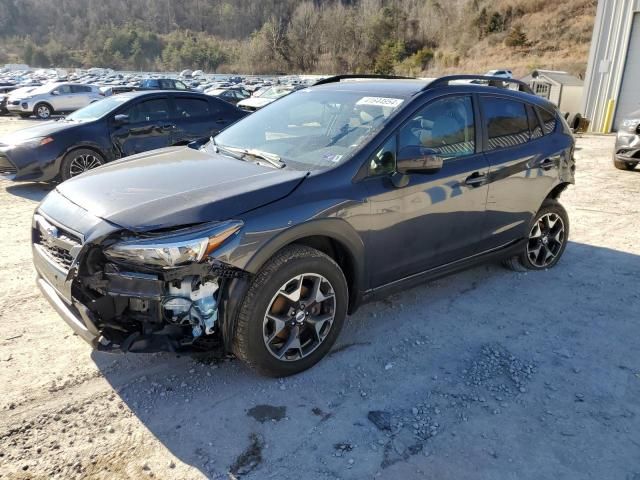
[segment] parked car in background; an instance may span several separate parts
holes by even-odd
[[[234,104],[234,105],[243,100],[248,98],[252,95],[245,90],[238,88],[216,88],[205,91],[205,94],[213,96],[219,98],[230,103]]]
[[[53,113],[65,113],[75,111],[103,98],[97,86],[71,83],[49,83],[28,91],[13,92],[7,102],[7,108],[10,113],[17,114],[24,118],[34,115],[40,119],[49,119]]]
[[[108,86],[99,87],[104,96],[109,96],[113,95],[133,91],[137,88],[133,86],[121,85],[110,85]]]
[[[183,81],[175,79],[168,78],[162,79],[151,78],[149,79],[143,79],[140,83],[139,87],[136,88],[139,90],[155,90],[159,89],[164,90],[189,90],[189,88]]]
[[[342,81],[340,76],[284,98],[247,117],[216,136],[199,150],[178,147],[143,154],[64,182],[41,202],[33,217],[32,246],[40,290],[79,336],[99,350],[144,352],[201,348],[221,343],[250,366],[273,377],[291,375],[311,367],[330,351],[346,319],[361,303],[490,260],[503,260],[510,269],[541,271],[555,266],[567,247],[570,220],[557,198],[574,180],[574,138],[553,104],[532,94],[489,86],[450,83],[460,77],[445,77],[430,83],[418,80]],[[535,293],[554,290],[552,277],[543,276]]]
[[[511,70],[501,69],[503,70],[489,70],[485,75],[485,76],[489,76],[509,79],[513,78],[513,74]]]
[[[63,119],[48,122],[15,132],[0,140],[0,176],[14,180],[49,181],[58,178],[65,180],[110,161],[154,149],[176,145],[184,145],[194,140],[207,139],[247,113],[221,100],[198,93],[169,91],[133,92],[110,96],[79,110]]]
[[[627,119],[623,120],[618,130],[617,134],[613,159],[614,166],[619,169],[626,170],[633,170],[640,162],[640,110],[630,113]]]
[[[11,92],[16,90],[20,87],[16,85],[2,85],[0,88],[0,115],[4,115],[9,113],[6,107],[7,100]]]
[[[12,96],[19,98],[35,88],[37,88],[33,86],[22,86],[22,87],[12,90],[7,93],[0,95],[0,114],[6,114],[10,113],[7,107],[7,105],[11,99]]]
[[[293,92],[301,88],[300,86],[288,85],[279,85],[270,87],[259,96],[253,96],[237,102],[237,106],[243,109],[251,111],[255,111],[271,103],[276,100]]]

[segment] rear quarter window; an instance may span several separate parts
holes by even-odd
[[[536,107],[537,109],[543,124],[543,133],[546,135],[555,131],[557,124],[557,118],[555,113],[550,112],[544,108]]]

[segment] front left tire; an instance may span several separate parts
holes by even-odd
[[[280,377],[296,374],[313,366],[328,353],[338,336],[346,318],[348,301],[348,288],[344,274],[336,262],[329,256],[315,249],[300,245],[291,245],[276,253],[255,276],[240,307],[233,344],[233,350],[237,357],[264,375]]]
[[[39,119],[44,120],[48,120],[52,116],[53,110],[51,106],[45,103],[38,103],[34,108],[33,114]]]
[[[97,167],[105,163],[104,157],[99,153],[90,149],[81,148],[79,149],[73,150],[65,155],[61,165],[60,176],[63,181],[69,179],[87,171]]]

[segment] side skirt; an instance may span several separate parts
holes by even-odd
[[[494,249],[490,250],[421,272],[409,276],[366,291],[362,295],[362,304],[384,298],[394,293],[408,289],[420,284],[440,278],[469,268],[476,265],[506,258],[520,253],[526,244],[527,239],[522,239]]]

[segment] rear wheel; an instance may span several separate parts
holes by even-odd
[[[36,117],[43,120],[46,120],[50,118],[53,112],[53,110],[50,105],[49,105],[45,103],[40,103],[35,106],[34,111],[35,112],[33,112]]]
[[[240,307],[234,343],[234,353],[243,361],[263,374],[271,376],[285,376],[295,374],[311,367],[324,357],[334,343],[343,325],[346,316],[348,300],[347,284],[343,273],[334,260],[320,251],[304,246],[292,245],[277,253],[261,270],[254,279]]]
[[[632,170],[637,166],[639,162],[637,161],[620,161],[616,159],[615,158],[614,163],[615,168],[622,170]]]
[[[547,199],[534,218],[530,228],[529,237],[522,253],[506,260],[502,263],[508,268],[515,271],[540,270],[551,268],[557,264],[565,250],[567,244],[569,232],[569,219],[565,209],[560,203],[552,199]]]
[[[100,154],[93,150],[87,149],[77,149],[68,153],[64,158],[62,162],[60,174],[62,180],[66,180],[99,166],[105,163],[104,158]]]

